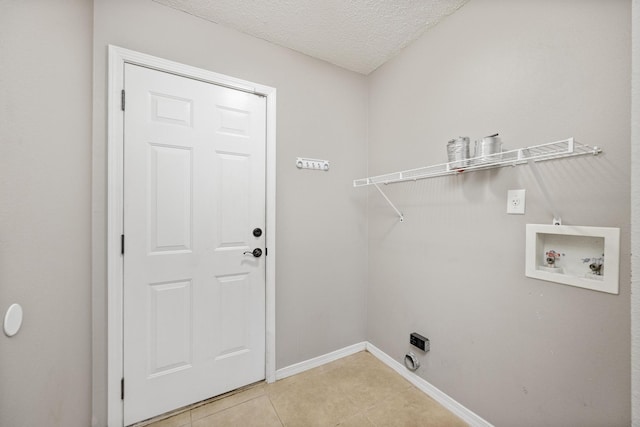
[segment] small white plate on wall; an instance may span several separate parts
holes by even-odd
[[[20,328],[22,323],[23,317],[23,312],[22,307],[18,304],[12,304],[8,309],[5,315],[4,322],[4,333],[9,337],[16,335]]]

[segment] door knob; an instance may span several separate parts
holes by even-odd
[[[250,254],[257,258],[258,258],[262,255],[262,251],[260,248],[256,248],[252,251],[246,251],[242,254],[246,255]]]

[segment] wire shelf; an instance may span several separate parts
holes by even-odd
[[[575,142],[573,138],[514,150],[505,151],[490,155],[434,165],[355,180],[353,182],[354,187],[402,182],[463,173],[479,170],[483,170],[507,166],[514,166],[534,161],[535,162],[590,154],[595,156],[603,151],[598,146],[591,146]]]

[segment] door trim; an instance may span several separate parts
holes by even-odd
[[[260,95],[266,97],[266,227],[266,247],[271,250],[265,260],[266,265],[265,374],[267,383],[274,382],[276,378],[275,351],[275,323],[276,211],[276,89],[141,53],[115,46],[109,45],[107,137],[107,316],[108,331],[107,394],[108,426],[123,426],[123,402],[121,398],[121,380],[123,373],[123,261],[121,253],[121,235],[123,231],[123,153],[124,124],[121,106],[121,92],[124,86],[124,64],[128,63],[210,83]]]

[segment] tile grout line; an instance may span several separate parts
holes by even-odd
[[[273,408],[274,412],[276,415],[282,427],[285,427],[284,422],[283,422],[281,417],[271,399],[271,397],[268,392],[266,395],[272,408]]]
[[[374,427],[378,427],[378,425],[368,417],[366,413],[364,415],[368,422]]]
[[[132,425],[129,427],[154,427],[156,424],[177,416],[184,413],[189,412],[189,424],[194,423],[192,411],[215,402],[223,400],[260,386],[265,381],[258,381],[258,382],[247,385],[223,394],[200,401],[175,410],[168,413],[162,414],[148,420],[145,420]],[[185,424],[177,427],[192,427]]]
[[[238,402],[230,406],[220,410],[213,412],[212,413],[205,416],[197,419],[196,421],[202,420],[215,415],[220,414],[228,410],[235,408],[240,405],[244,404],[257,399],[264,396],[267,396],[266,390],[263,395],[258,395],[246,400]],[[191,415],[192,423],[193,423],[192,413]],[[198,408],[193,408],[192,411],[196,409]],[[199,407],[205,406],[207,405],[202,405]],[[237,395],[241,393],[239,393],[234,394]],[[233,395],[229,396],[227,397],[232,397]],[[222,400],[224,399],[219,399]]]

